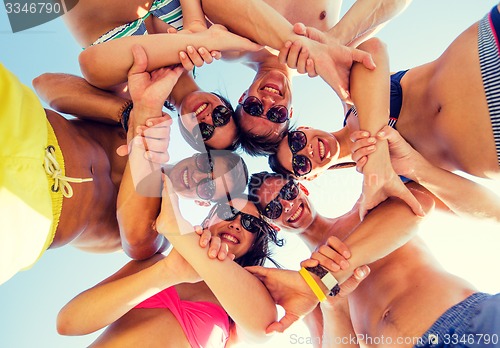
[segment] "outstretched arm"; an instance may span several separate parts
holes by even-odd
[[[378,134],[377,138],[388,141],[392,165],[398,175],[402,175],[420,184],[426,188],[446,205],[450,209],[458,215],[480,218],[490,218],[496,221],[500,221],[500,196],[496,193],[479,184],[453,173],[433,165],[414,149],[401,136],[398,131],[386,126]],[[356,142],[353,145],[353,158],[357,163],[358,171],[362,172],[367,157],[373,150],[368,147],[378,147],[378,141],[375,145],[367,142],[368,136],[363,136],[362,132],[356,132],[351,135],[351,139]],[[376,141],[376,137],[372,137],[372,141]]]
[[[121,119],[121,113],[129,102],[129,100],[90,85],[84,78],[73,75],[60,73],[46,73],[39,76],[33,80],[33,86],[40,98],[46,102],[50,107],[57,111],[85,119],[109,123],[115,123],[119,124]]]
[[[57,317],[57,331],[63,335],[85,335],[100,329],[112,323],[143,301],[166,288],[183,282],[196,281],[198,277],[196,273],[191,267],[176,251],[172,251],[166,258],[162,255],[158,255],[145,261],[131,261],[116,273],[95,286],[81,293],[62,308]]]
[[[380,40],[373,38],[364,43],[359,47],[369,51],[376,62],[377,66],[376,70],[369,70],[360,64],[354,63],[351,75],[351,93],[358,115],[360,129],[371,133],[375,133],[386,125],[389,119],[389,110],[390,98],[389,61],[385,46]],[[416,199],[407,189],[394,171],[391,164],[387,142],[381,141],[376,151],[369,156],[364,172],[363,191],[360,203],[360,213],[361,219],[370,210],[389,197],[394,196],[398,197],[405,201],[417,215],[424,216],[422,208]]]
[[[196,49],[204,47],[209,51],[241,50],[252,51],[260,50],[260,46],[246,39],[231,33],[221,26],[213,26],[209,29],[201,32],[190,34],[160,34],[126,37],[89,47],[79,55],[80,65],[83,75],[88,82],[99,88],[108,89],[127,80],[127,75],[133,63],[132,46],[141,45],[145,49],[148,59],[146,71],[150,72],[159,68],[180,63],[178,52],[185,50],[187,46],[192,46]]]
[[[169,181],[165,176],[165,183],[162,195],[162,203],[161,212],[157,220],[156,225],[158,232],[165,235],[174,247],[192,266],[213,292],[230,317],[234,320],[237,325],[239,335],[253,341],[261,341],[265,339],[265,328],[276,319],[277,313],[275,304],[265,286],[256,278],[233,261],[227,258],[223,261],[208,258],[206,248],[198,248],[198,236],[194,232],[194,227],[182,217],[178,205],[178,199],[175,193],[169,195],[173,190]],[[222,277],[229,281],[221,281]]]
[[[361,43],[373,35],[379,30],[392,18],[396,16],[404,10],[411,2],[411,0],[358,0],[352,6],[335,26],[330,29],[327,33],[328,37],[334,38],[340,41],[341,44],[347,45],[352,47],[356,47]]]

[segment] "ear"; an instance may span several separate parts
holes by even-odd
[[[300,183],[298,183],[300,190],[307,196],[309,196],[309,192],[307,188],[304,185]]]
[[[276,225],[272,223],[269,223],[270,226],[277,232],[281,231],[280,227],[279,227]]]
[[[199,206],[207,207],[211,205],[212,204],[208,201],[200,200],[194,200],[195,204],[197,204]]]
[[[292,119],[293,115],[293,106],[290,106],[289,113],[289,119]]]
[[[245,90],[241,96],[238,101],[238,104],[241,104],[246,97],[248,93],[248,90]]]

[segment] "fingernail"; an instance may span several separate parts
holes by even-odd
[[[223,252],[222,251],[219,255],[221,259],[224,259],[226,256],[227,255]]]
[[[334,271],[338,271],[340,268],[341,267],[334,262],[331,262],[330,269]]]
[[[383,131],[381,131],[377,133],[377,136],[381,137],[385,136],[385,132]]]
[[[186,58],[186,54],[184,52],[180,52],[179,54],[182,59]]]
[[[373,145],[371,145],[367,147],[368,148],[366,149],[370,151],[375,149],[375,146]]]
[[[345,258],[350,258],[351,255],[349,251],[345,251],[344,250],[343,255]]]
[[[212,257],[216,257],[217,254],[216,251],[212,250],[211,252],[210,250],[210,256]]]
[[[153,126],[153,122],[149,121],[145,124],[150,127],[151,126]]]
[[[211,55],[212,57],[216,57],[218,55],[214,52],[212,52]]]
[[[200,54],[204,54],[206,52],[204,48],[200,48],[199,51]]]
[[[359,277],[363,277],[365,276],[365,272],[361,269],[359,269],[358,268],[357,273]]]
[[[348,268],[349,267],[349,263],[347,261],[343,260],[340,263],[340,267],[344,270]]]
[[[189,53],[194,53],[194,48],[192,46],[188,46],[187,49]]]
[[[368,138],[368,142],[370,143],[374,143],[377,141],[373,138]]]
[[[367,137],[369,136],[369,133],[367,132],[362,132],[362,136]]]

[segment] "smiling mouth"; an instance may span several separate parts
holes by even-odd
[[[294,223],[299,220],[304,210],[304,206],[303,203],[301,203],[294,214],[288,218],[287,222],[292,223]]]
[[[224,241],[227,242],[229,242],[233,244],[238,244],[240,243],[239,239],[238,239],[234,236],[230,234],[226,233],[221,233],[220,235],[219,233],[219,238]]]
[[[203,111],[207,109],[208,105],[208,103],[205,103],[201,105],[194,111],[194,113],[196,116],[200,115]]]
[[[318,151],[320,159],[321,160],[323,160],[325,157],[326,152],[325,150],[325,146],[324,142],[320,139],[318,139]]]
[[[184,185],[187,188],[185,189],[190,189],[189,181],[188,176],[188,168],[186,168],[181,174],[181,180]]]
[[[273,84],[266,84],[265,86],[260,89],[270,93],[280,96],[282,96],[282,92],[280,91],[279,87]]]

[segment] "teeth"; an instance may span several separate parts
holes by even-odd
[[[239,244],[239,240],[235,237],[229,234],[225,233],[224,233],[219,237],[222,239],[224,239],[231,242],[235,244]]]
[[[279,95],[280,95],[280,91],[271,87],[266,86],[262,89],[271,93],[273,93]]]
[[[302,212],[303,210],[303,209],[302,205],[300,205],[296,212],[289,218],[289,222],[295,222],[298,218]]]
[[[189,188],[188,171],[186,167],[182,175],[182,179],[184,184],[186,187],[187,188]]]
[[[317,142],[319,143],[319,150],[320,158],[323,159],[325,155],[325,149],[324,145],[322,141]]]
[[[194,112],[196,116],[197,116],[202,112],[208,107],[208,104],[206,103],[202,105]]]

